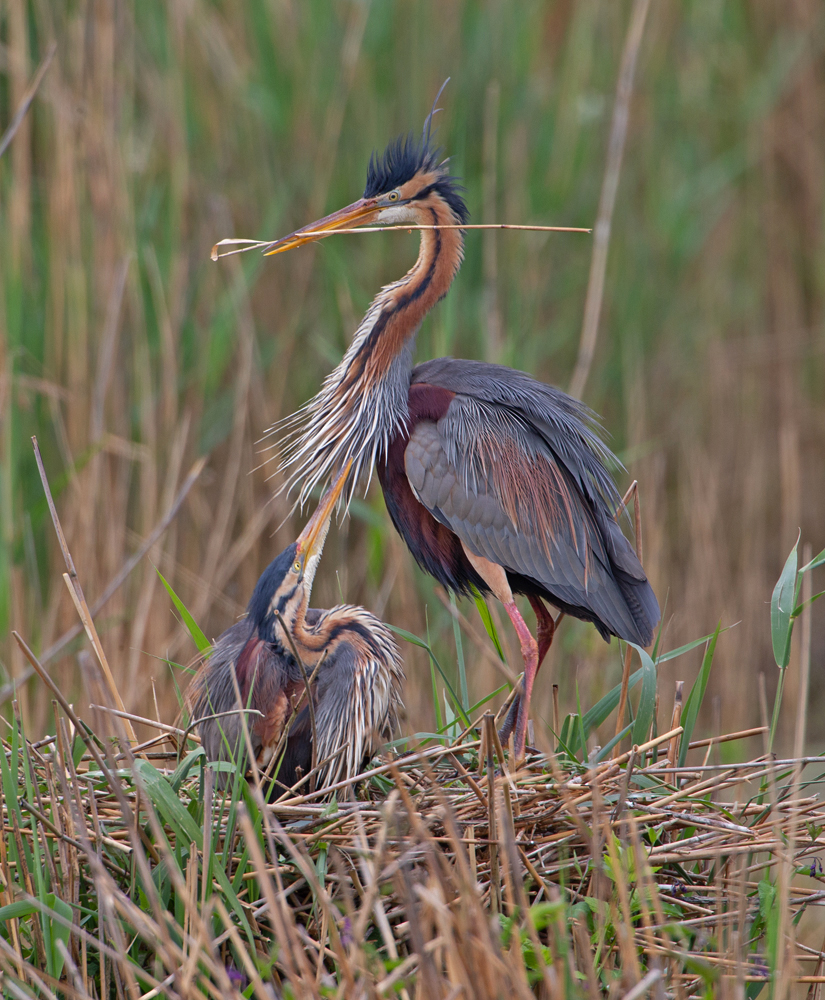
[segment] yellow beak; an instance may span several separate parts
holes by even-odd
[[[304,559],[308,560],[315,555],[319,555],[323,548],[334,508],[345,486],[352,464],[350,460],[320,502],[318,507],[297,539],[298,553],[306,555]]]
[[[370,220],[379,213],[376,198],[362,199],[307,226],[274,242],[264,251],[265,255],[277,254],[323,238],[327,235],[340,229],[348,228],[354,224]]]

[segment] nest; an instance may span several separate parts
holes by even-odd
[[[689,765],[676,766],[680,727],[614,758],[581,762],[567,753],[529,755],[517,770],[498,742],[491,716],[457,740],[378,759],[355,781],[266,803],[263,785],[237,777],[221,791],[199,748],[169,749],[166,735],[132,750],[121,737],[99,738],[72,715],[57,717],[57,736],[29,744],[18,729],[4,747],[2,880],[0,966],[10,996],[226,997],[246,993],[264,997],[532,997],[705,995],[718,984],[824,982],[822,953],[798,940],[801,914],[825,900],[819,885],[825,809],[801,778],[807,759],[782,761],[763,756],[738,765],[711,762],[713,745],[762,730],[691,743]]]

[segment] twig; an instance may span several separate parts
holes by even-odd
[[[16,134],[49,68],[57,48],[57,42],[52,42],[31,83],[24,94],[12,120],[0,140],[0,158],[4,154]]]
[[[569,388],[570,395],[581,398],[587,381],[596,345],[611,228],[625,143],[635,68],[650,0],[634,0],[623,51],[612,121],[608,152],[595,231],[593,250],[578,357]]]
[[[649,972],[631,989],[622,997],[622,1000],[640,1000],[663,975],[662,971],[658,969],[654,969]]]
[[[32,442],[39,473],[57,536],[68,572],[63,577],[85,630],[96,655],[104,680],[115,705],[120,711],[125,712],[125,708],[110,668],[80,583],[77,574],[54,503],[36,436],[32,436]],[[138,742],[130,722],[126,718],[125,727],[127,738],[134,743]]]
[[[89,708],[93,710],[100,710],[111,714],[170,734],[183,736],[186,735],[186,731],[174,726],[168,725],[155,720],[150,719],[106,706],[94,704],[90,704]]]
[[[376,233],[391,231],[442,230],[512,230],[546,232],[592,233],[592,228],[506,224],[466,224],[420,225],[399,225],[339,228],[330,230],[312,231],[308,230],[300,233],[301,238],[311,236],[324,237],[340,234]],[[222,258],[260,248],[267,249],[274,246],[280,240],[266,241],[226,238],[213,245],[210,256],[213,261]],[[236,249],[222,252],[217,248],[230,245],[234,246],[243,245]]]
[[[680,680],[676,680],[673,711],[671,725],[671,729],[677,728],[680,724],[683,703],[683,698],[684,682]],[[671,768],[675,765],[676,761],[678,746],[678,737],[675,737],[671,740],[668,752],[668,764]]]
[[[108,601],[126,580],[137,565],[150,550],[174,519],[189,492],[205,466],[209,456],[203,456],[195,462],[171,505],[152,531],[111,580],[89,610],[92,618],[96,617]],[[77,624],[68,630],[40,655],[39,662],[44,664],[55,658],[67,645],[83,632],[83,624]],[[16,689],[33,675],[35,671],[30,666],[13,682],[0,688],[0,704],[12,697]]]

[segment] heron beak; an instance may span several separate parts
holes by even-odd
[[[350,227],[355,224],[370,219],[379,213],[375,198],[363,198],[358,201],[330,215],[272,243],[264,252],[265,255],[277,254],[323,238],[327,234]]]
[[[325,542],[334,508],[345,486],[352,464],[350,459],[333,484],[322,499],[319,505],[297,540],[298,552],[304,555],[307,562],[314,556],[320,556]]]

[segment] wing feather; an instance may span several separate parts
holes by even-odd
[[[635,553],[611,515],[608,504],[617,493],[601,458],[608,453],[584,422],[585,409],[560,393],[529,398],[530,407],[494,385],[486,399],[458,392],[440,421],[421,421],[413,428],[405,453],[405,467],[411,488],[419,501],[472,551],[541,586],[552,600],[595,622],[600,629],[646,646],[659,615],[657,604]],[[566,400],[566,409],[548,414],[548,403],[558,404],[557,396]],[[549,390],[520,373],[511,373],[533,385]]]

